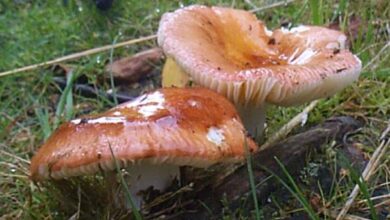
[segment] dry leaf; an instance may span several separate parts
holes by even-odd
[[[359,34],[360,31],[365,32],[365,26],[366,26],[362,21],[361,17],[354,15],[353,15],[349,17],[349,18],[347,26],[347,30],[345,31],[348,38],[348,44],[349,46],[351,41],[355,41],[358,38]],[[334,22],[328,25],[328,28],[336,30],[341,31],[339,20],[335,20]],[[363,30],[360,29],[364,28],[363,29]]]
[[[154,49],[147,50],[136,54],[130,57],[123,58],[112,63],[106,66],[107,78],[111,77],[110,76],[110,71],[112,71],[113,76],[116,82],[122,84],[127,83],[125,84],[136,82],[141,78],[146,76],[152,72],[157,64],[161,61],[163,57],[163,51],[159,48],[152,48]]]

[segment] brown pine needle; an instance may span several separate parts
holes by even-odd
[[[132,39],[127,41],[114,44],[110,45],[106,45],[101,47],[90,49],[85,51],[79,52],[61,57],[48,61],[23,67],[3,72],[0,73],[0,77],[1,77],[18,73],[26,71],[30,71],[38,68],[47,66],[60,63],[63,62],[72,60],[93,54],[99,53],[105,51],[134,44],[154,39],[158,36],[154,35],[150,35],[150,36],[141,37],[136,39]]]

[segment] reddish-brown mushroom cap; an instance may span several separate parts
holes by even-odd
[[[310,26],[301,26],[290,30],[280,29],[270,32],[261,21],[257,20],[256,16],[246,11],[217,7],[191,6],[163,15],[158,32],[158,42],[168,56],[174,59],[185,72],[189,74],[196,83],[219,92],[237,104],[258,106],[266,102],[282,105],[289,105],[298,104],[319,98],[333,95],[358,78],[361,68],[360,60],[344,48],[346,36],[340,32],[320,27]]]
[[[205,167],[218,162],[238,161],[245,156],[245,142],[251,150],[256,149],[256,145],[251,139],[247,138],[243,127],[234,107],[226,98],[210,90],[200,88],[184,89],[171,88],[158,90],[146,94],[134,100],[120,105],[102,114],[73,120],[60,126],[41,148],[32,159],[30,168],[32,180],[39,180],[49,178],[57,179],[86,174],[92,174],[100,170],[114,170],[114,160],[110,151],[110,146],[115,157],[122,167],[142,161],[157,164],[165,163],[179,165],[189,165],[199,167]]]

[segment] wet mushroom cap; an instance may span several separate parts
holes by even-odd
[[[111,148],[117,161],[124,167],[137,163],[188,165],[198,167],[206,167],[218,162],[231,162],[243,159],[245,154],[245,143],[247,143],[248,149],[253,150],[257,148],[254,142],[247,137],[240,119],[233,105],[224,97],[210,90],[200,88],[186,89],[171,88],[157,90],[141,96],[134,100],[120,105],[102,114],[73,120],[62,125],[55,132],[43,145],[32,159],[30,170],[32,180],[40,180],[50,178],[57,179],[94,173],[100,170],[114,170],[114,161],[110,149]]]
[[[164,14],[160,22],[158,33],[158,42],[166,55],[174,60],[185,72],[191,76],[194,82],[205,87],[210,88],[227,97],[236,104],[260,106],[264,102],[282,105],[290,105],[299,104],[316,99],[333,95],[358,78],[361,68],[361,61],[345,48],[346,36],[340,32],[316,26],[301,26],[289,30],[284,28],[273,31],[269,31],[261,21],[257,20],[256,16],[246,11],[219,7],[209,7],[195,5],[172,12]]]

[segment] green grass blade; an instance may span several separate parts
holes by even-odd
[[[303,3],[301,8],[294,13],[292,20],[293,26],[296,26],[299,22],[300,19],[304,13],[307,9],[308,4],[308,0],[305,0]]]
[[[212,214],[213,214],[211,209],[203,202],[200,200],[198,200],[199,204],[205,209],[210,216],[212,216]]]
[[[112,72],[112,68],[109,69],[110,79],[110,83],[112,91],[112,93],[115,105],[118,105],[118,100],[116,94],[116,90],[113,76]],[[113,47],[110,51],[110,59],[109,57],[110,66],[113,62],[113,59],[114,49]],[[117,37],[116,36],[112,44],[114,45],[117,41]]]
[[[66,104],[67,108],[70,108],[69,106],[72,104],[73,106],[73,102],[71,98],[71,100],[68,99],[68,96],[72,96],[72,90],[73,82],[75,78],[73,77],[73,73],[72,71],[68,73],[68,75],[67,84],[61,95],[59,102],[57,105],[57,109],[56,109],[53,127],[53,129],[56,129],[58,126],[61,120],[60,120],[65,110],[65,106]],[[68,101],[72,101],[72,103],[66,103]],[[72,110],[70,114],[74,114]],[[72,105],[71,109],[73,109],[73,107]]]
[[[73,118],[74,113],[73,108],[73,98],[72,89],[70,89],[68,93],[67,91],[66,98],[65,109],[65,120],[67,121]],[[73,72],[71,72],[68,74],[67,81],[67,86],[68,84],[71,88],[72,87],[74,79],[74,75]]]
[[[251,155],[248,148],[246,139],[245,137],[245,141],[244,145],[246,154],[247,162],[247,167],[249,178],[250,185],[251,189],[251,193],[252,195],[255,208],[256,220],[260,220],[261,219],[259,207],[257,197],[256,189],[253,172],[252,166],[252,162]]]
[[[45,108],[35,108],[34,110],[39,122],[40,126],[42,129],[44,137],[44,140],[48,140],[46,139],[51,135],[52,131],[51,126],[50,128],[49,118],[49,114],[47,109]]]
[[[344,13],[347,7],[347,0],[340,0],[338,4],[338,6],[331,20],[332,20],[333,23],[339,16],[340,16]]]
[[[135,205],[134,201],[132,198],[129,188],[120,172],[120,167],[118,161],[117,161],[113,151],[110,144],[109,145],[110,151],[113,158],[114,159],[115,167],[116,170],[119,175],[122,187],[124,188],[126,198],[129,203],[130,203],[134,217],[137,220],[141,220],[143,219],[138,209]]]
[[[288,179],[289,183],[293,186],[291,188],[288,183],[287,183],[280,177],[270,170],[268,168],[264,167],[262,168],[274,176],[296,199],[300,202],[304,209],[310,217],[312,219],[319,220],[319,218],[299,188],[291,176],[288,172],[283,164],[275,157],[275,159],[282,170],[284,174]]]
[[[310,0],[310,6],[312,19],[312,23],[315,25],[319,25],[322,24],[323,18],[322,20],[321,9],[321,1],[319,0]]]
[[[351,177],[356,184],[358,184],[359,187],[362,193],[366,200],[369,207],[371,216],[373,220],[377,220],[378,218],[377,214],[376,213],[375,208],[370,198],[370,194],[369,194],[367,185],[365,181],[359,176],[355,170],[351,167],[350,169]]]
[[[378,217],[374,206],[371,199],[367,184],[366,183],[361,176],[351,165],[351,164],[347,158],[341,153],[339,154],[341,159],[341,160],[343,163],[347,168],[354,183],[358,185],[361,192],[367,202],[367,204],[370,210],[371,218],[374,220],[378,220]]]

